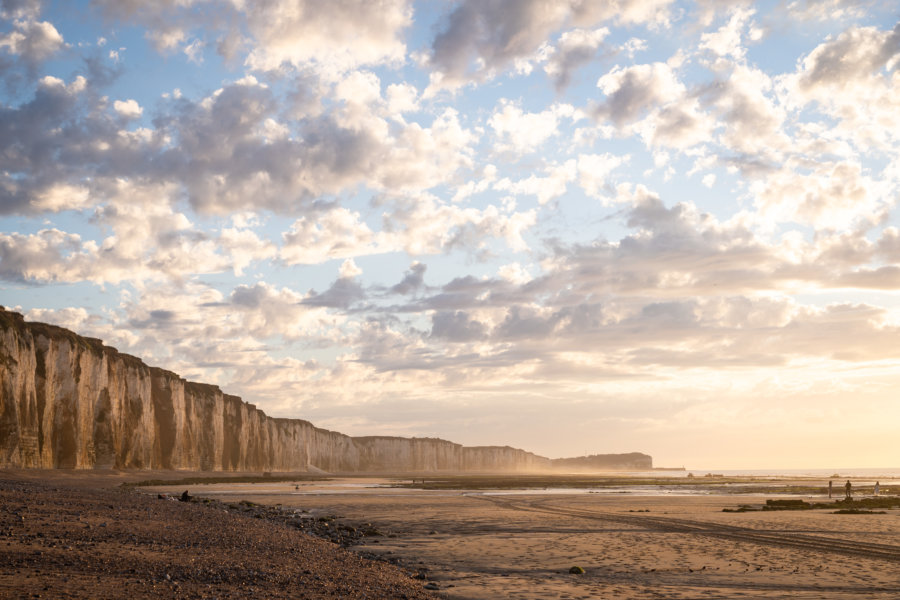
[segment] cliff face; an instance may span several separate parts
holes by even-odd
[[[313,467],[327,471],[517,471],[549,468],[550,460],[510,447],[465,447],[444,440],[428,438],[352,437],[315,427],[307,421],[273,418],[235,396],[225,394],[216,386],[185,381],[174,373],[145,365],[142,361],[105,345],[99,340],[79,336],[65,329],[40,323],[26,323],[21,315],[0,309],[0,467],[27,468],[72,468],[163,469],[217,471],[304,471]]]
[[[359,469],[363,471],[487,471],[496,472],[546,470],[550,468],[550,460],[519,449],[493,446],[477,447],[466,447],[440,439],[429,438],[367,437],[353,437],[353,441],[359,452]]]
[[[625,454],[616,454],[594,455],[571,458],[554,459],[550,461],[552,468],[556,470],[564,470],[570,472],[588,472],[619,469],[638,470],[648,470],[653,468],[651,456],[641,453],[634,452]]]

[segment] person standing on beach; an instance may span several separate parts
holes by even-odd
[[[850,480],[847,480],[845,487],[846,496],[845,497],[846,500],[852,500],[852,486]]]
[[[831,480],[829,480],[828,485],[828,498],[831,499],[832,497],[833,485],[833,481]]]
[[[874,486],[874,496],[878,496],[880,492],[880,482],[876,481],[875,485]]]

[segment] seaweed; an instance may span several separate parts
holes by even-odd
[[[762,509],[763,510],[808,510],[812,508],[811,504],[802,500],[794,499],[782,499],[776,500],[768,499]]]
[[[744,512],[760,510],[767,511],[806,510],[839,509],[833,514],[885,514],[881,512],[873,512],[867,509],[888,509],[900,507],[900,496],[880,496],[855,499],[841,499],[830,502],[809,502],[799,499],[767,499],[765,505],[758,509],[745,504],[736,509],[725,508],[722,512]]]

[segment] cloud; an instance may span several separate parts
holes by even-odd
[[[546,338],[554,333],[558,325],[559,314],[549,310],[527,305],[518,305],[510,308],[505,318],[498,326],[494,335],[504,340],[508,340]]]
[[[217,242],[224,254],[229,257],[232,270],[237,275],[242,275],[247,268],[253,264],[262,261],[275,258],[278,254],[278,250],[273,242],[262,238],[249,228],[235,226],[221,229]]]
[[[481,210],[444,206],[432,199],[416,202],[402,201],[385,219],[390,229],[376,237],[369,227],[345,209],[328,209],[323,197],[362,185],[393,191],[421,190],[450,180],[459,169],[469,165],[473,135],[462,126],[455,111],[445,109],[429,125],[399,123],[389,129],[377,111],[384,110],[377,82],[361,73],[344,90],[348,98],[359,97],[360,85],[372,92],[356,117],[330,113],[301,122],[299,132],[277,121],[276,98],[269,87],[250,76],[226,85],[201,100],[174,99],[148,129],[122,130],[117,119],[94,111],[105,108],[105,100],[86,93],[87,83],[81,76],[68,84],[56,78],[44,77],[30,102],[0,111],[7,166],[28,177],[5,175],[0,180],[3,210],[21,213],[42,210],[79,210],[107,204],[99,213],[104,220],[131,201],[139,211],[156,202],[166,211],[184,198],[200,213],[222,214],[232,210],[270,210],[301,215],[284,238],[280,256],[292,265],[398,250],[440,252],[468,244],[479,250],[485,238],[500,238],[520,249],[524,244],[520,234],[533,223],[533,213],[504,215],[492,207]],[[178,249],[169,248],[170,268],[152,254],[123,253],[121,242],[93,267],[69,268],[66,278],[116,282],[143,259],[151,261],[144,268],[131,271],[136,277],[181,277],[192,263],[179,252],[193,249],[201,258],[193,262],[198,271],[215,272],[229,268],[240,274],[250,263],[275,256],[274,247],[251,232],[227,228],[219,234],[182,239]],[[135,101],[115,101],[111,112],[134,119],[143,109]],[[158,238],[156,233],[134,235],[137,244]],[[85,262],[96,251],[85,246]],[[144,247],[159,250],[158,240]],[[127,227],[120,218],[112,227]],[[316,225],[315,218],[328,215]]]
[[[432,129],[410,124],[398,133],[400,140],[385,136],[379,125],[353,129],[340,126],[331,114],[306,122],[301,141],[276,121],[276,99],[267,86],[249,77],[223,87],[197,103],[184,99],[175,101],[170,112],[155,120],[153,131],[121,132],[116,122],[78,113],[78,96],[85,87],[82,77],[67,86],[56,78],[44,78],[30,103],[0,112],[0,127],[4,128],[3,140],[8,146],[7,165],[29,175],[29,179],[7,179],[3,207],[8,211],[27,209],[30,191],[23,183],[68,181],[70,171],[85,176],[103,164],[103,177],[93,180],[100,187],[105,178],[136,180],[146,177],[174,184],[173,192],[183,188],[194,207],[203,212],[224,212],[233,208],[247,208],[246,200],[253,197],[257,208],[271,207],[284,212],[303,212],[314,197],[336,192],[370,178],[372,186],[420,187],[440,182],[467,160],[462,147],[470,141],[452,112],[436,117]],[[136,107],[126,102],[117,106],[131,116],[137,115]]]
[[[419,111],[419,104],[418,91],[413,85],[406,83],[390,84],[387,88],[386,92],[387,100],[387,109],[390,115],[395,118],[399,118],[404,113]]]
[[[312,68],[329,79],[335,79],[342,73],[362,66],[403,62],[406,51],[402,33],[412,23],[412,9],[408,0],[390,0],[376,5],[360,0],[339,0],[324,3],[311,0],[269,0],[265,2],[233,2],[221,0],[167,0],[153,3],[111,0],[94,0],[93,4],[109,17],[123,22],[140,23],[148,28],[147,37],[159,51],[169,52],[179,47],[196,61],[198,46],[210,42],[225,59],[232,60],[245,48],[244,64],[248,69],[262,71],[277,71],[283,68],[298,69]]]
[[[611,121],[618,133],[623,136],[638,134],[648,146],[656,148],[665,147],[683,150],[713,141],[717,122],[702,106],[700,89],[688,90],[675,72],[682,61],[677,55],[665,63],[642,64],[625,67],[618,66],[598,79],[597,86],[607,97],[593,107],[593,116],[601,121]],[[602,125],[600,132],[607,137],[612,136],[612,129]]]
[[[484,2],[464,1],[445,17],[442,29],[435,38],[432,47],[431,63],[448,83],[473,78],[483,77],[486,73],[510,63],[516,58],[530,55],[557,28],[569,17],[571,9],[565,2],[549,3],[530,0],[525,2],[512,2],[496,1]]]
[[[645,190],[636,190],[628,224],[637,231],[617,244],[574,247],[559,256],[554,268],[542,277],[513,286],[508,281],[466,278],[449,282],[430,297],[419,299],[409,309],[432,310],[432,328],[427,341],[480,342],[477,358],[430,345],[417,351],[416,369],[444,369],[477,363],[500,376],[509,365],[507,353],[514,341],[517,364],[541,364],[541,373],[550,372],[574,353],[588,352],[584,359],[595,363],[598,351],[622,374],[660,366],[690,368],[785,365],[798,357],[818,356],[830,360],[867,360],[884,350],[871,351],[863,341],[845,350],[840,344],[822,345],[819,328],[827,330],[826,338],[837,340],[858,327],[881,348],[895,331],[884,311],[868,306],[833,305],[823,308],[807,307],[779,294],[740,296],[741,291],[762,289],[763,280],[776,288],[796,277],[837,281],[821,269],[821,258],[809,254],[805,267],[788,271],[776,247],[768,247],[740,226],[720,224],[684,205],[668,208]],[[396,355],[383,361],[373,346],[367,350],[368,360],[381,370],[396,362]],[[398,331],[386,341],[396,352]],[[832,260],[824,264],[843,268],[848,266]],[[866,270],[849,277],[864,278]],[[410,341],[407,349],[420,346]]]
[[[726,81],[719,84],[709,95],[707,99],[719,113],[721,119],[720,123],[725,126],[721,141],[728,148],[741,155],[758,155],[764,159],[775,160],[791,145],[784,131],[784,124],[788,114],[775,96],[771,79],[760,70],[742,65],[736,63],[733,67]]]
[[[743,59],[747,51],[742,45],[742,38],[744,29],[755,12],[752,8],[737,6],[734,10],[728,22],[715,32],[701,34],[700,49],[708,50],[715,55],[722,57],[729,56],[737,60]]]
[[[327,290],[321,293],[312,292],[301,302],[305,305],[310,306],[342,309],[346,310],[357,305],[366,299],[366,293],[361,284],[355,279],[359,271],[350,260],[349,264],[345,261],[340,270],[340,276]]]
[[[820,45],[802,60],[801,67],[797,83],[801,91],[813,97],[839,90],[848,90],[854,84],[865,84],[874,76],[879,76],[882,69],[891,70],[897,66],[897,56],[900,52],[900,24],[891,31],[881,31],[874,27],[852,28],[842,33],[835,39]]]
[[[188,8],[206,3],[211,0],[163,0],[149,4],[140,0],[92,0],[93,6],[101,9],[109,16],[121,19],[138,16],[145,18],[160,17],[168,11]]]
[[[77,210],[88,208],[93,205],[93,200],[87,187],[61,183],[57,183],[35,192],[31,200],[31,207],[36,210],[51,212],[58,212],[66,210]]]
[[[86,87],[86,80],[79,75],[69,84],[55,77],[45,75],[37,83],[33,98],[19,107],[0,107],[0,148],[4,161],[4,168],[0,176],[0,210],[4,213],[29,212],[48,205],[61,206],[66,203],[57,201],[58,196],[54,191],[64,189],[65,185],[81,188],[81,181],[69,181],[68,154],[64,152],[82,134],[76,127],[62,128],[60,124],[75,118],[78,102]],[[13,177],[11,173],[28,174],[28,177]]]
[[[403,280],[390,288],[391,292],[396,294],[407,295],[415,292],[421,289],[424,285],[424,275],[427,269],[426,265],[415,261],[410,267],[409,271],[405,274]]]
[[[340,92],[351,99],[364,83],[371,104],[353,102],[336,108],[335,112],[300,121],[296,132],[276,140],[268,138],[276,100],[269,88],[254,80],[228,85],[199,103],[181,103],[178,113],[165,123],[165,133],[180,140],[178,148],[161,157],[175,168],[166,172],[167,177],[176,177],[186,186],[192,205],[200,211],[218,213],[245,208],[247,198],[253,198],[256,207],[297,214],[309,210],[312,200],[364,184],[372,188],[394,191],[413,191],[427,189],[452,177],[457,170],[470,163],[468,147],[475,139],[462,125],[455,110],[448,109],[435,117],[429,127],[415,123],[398,125],[392,129],[377,111],[382,111],[376,80],[358,73]]]
[[[818,228],[841,229],[849,223],[858,224],[874,224],[881,220],[883,213],[891,203],[890,199],[881,197],[875,184],[870,178],[863,174],[861,164],[854,162],[824,162],[808,166],[789,161],[784,168],[775,171],[751,185],[760,213],[772,222],[792,221],[810,224]]]
[[[689,97],[677,100],[652,113],[641,123],[635,125],[634,129],[638,132],[648,145],[655,147],[665,147],[683,150],[713,141],[714,137],[713,133],[717,125],[713,117],[703,110],[698,99]]]
[[[590,154],[583,154],[578,157],[577,165],[579,184],[589,196],[600,197],[604,196],[601,192],[604,188],[609,186],[609,178],[612,171],[626,163],[630,157],[615,156],[607,152],[602,155]]]
[[[467,343],[484,338],[487,331],[484,324],[476,320],[471,319],[469,315],[463,311],[445,312],[434,312],[432,319],[432,328],[429,337],[438,338],[455,343]]]
[[[584,2],[580,0],[563,0],[552,2],[537,0],[465,0],[443,18],[439,31],[432,44],[430,62],[436,73],[432,80],[432,88],[454,87],[466,82],[486,79],[520,59],[530,56],[555,32],[569,24],[579,27],[592,27],[602,22],[667,24],[669,0],[618,0],[602,3]]]
[[[610,0],[612,1],[599,3],[587,1],[580,1],[572,2],[573,14],[575,23],[581,25],[609,20],[618,25],[628,25],[645,24],[655,27],[668,27],[670,23],[670,7],[674,2],[670,0]]]
[[[340,278],[345,279],[353,278],[361,275],[363,271],[360,269],[352,259],[346,259],[341,265],[339,270]]]
[[[147,35],[154,47],[159,51],[164,52],[173,50],[185,41],[187,34],[182,28],[175,26],[167,26],[166,28],[151,30]]]
[[[571,379],[587,381],[597,373],[596,353],[604,355],[607,381],[664,368],[697,369],[786,364],[798,357],[818,356],[840,360],[864,360],[882,351],[896,334],[883,311],[860,305],[810,309],[781,296],[741,297],[732,292],[761,288],[754,278],[778,285],[779,260],[775,248],[768,248],[740,226],[722,224],[684,204],[668,208],[647,189],[634,188],[628,222],[635,232],[617,244],[595,244],[561,250],[553,269],[537,279],[513,283],[507,280],[464,278],[445,283],[432,295],[418,299],[404,309],[428,317],[432,326],[423,332],[378,320],[344,330],[346,336],[337,337],[324,311],[344,312],[341,322],[372,299],[371,292],[356,282],[357,269],[345,262],[339,278],[323,293],[300,294],[261,283],[236,287],[228,297],[192,286],[183,309],[144,300],[129,309],[132,325],[171,342],[176,362],[198,361],[206,372],[229,369],[228,381],[260,398],[269,398],[272,383],[259,375],[266,371],[308,399],[322,390],[295,387],[317,372],[338,387],[369,374],[392,373],[395,393],[409,386],[432,390],[441,389],[440,378],[453,374],[453,387],[462,393],[487,377],[508,385],[525,377],[540,387],[552,371]],[[352,346],[361,369],[342,362],[332,368],[282,364],[266,359],[257,342],[273,336],[298,342],[309,334],[320,343]],[[195,347],[174,338],[208,326],[217,322],[216,342]],[[412,267],[398,293],[422,289],[423,264]],[[821,341],[849,335],[863,331],[867,342],[827,346]],[[585,352],[585,369],[577,368],[580,355]],[[454,351],[447,343],[465,346],[465,352]],[[609,295],[613,289],[628,295]]]
[[[35,18],[40,14],[41,10],[42,0],[2,0],[0,3],[0,16],[6,19],[12,19]]]
[[[605,38],[609,35],[609,28],[599,28],[592,30],[577,29],[563,33],[560,37],[554,51],[548,59],[544,68],[546,73],[552,78],[557,90],[561,90],[567,87],[571,82],[574,71],[594,59]]]
[[[502,213],[495,205],[488,205],[485,209],[463,208],[441,203],[431,196],[395,198],[392,212],[384,213],[382,228],[384,234],[383,241],[389,248],[402,249],[412,256],[460,250],[476,253],[483,251],[489,239],[502,239],[513,251],[521,251],[528,247],[522,236],[536,221],[536,211]]]
[[[286,340],[301,340],[306,336],[318,332],[321,325],[319,320],[325,316],[320,309],[312,309],[303,305],[304,296],[286,287],[278,288],[262,282],[251,285],[240,285],[234,288],[228,297],[221,302],[206,308],[216,308],[214,314],[220,310],[239,318],[228,319],[232,328],[228,337],[238,337],[240,329],[255,340],[282,338]]]
[[[576,162],[573,158],[560,165],[549,165],[545,170],[548,176],[542,177],[532,174],[527,178],[513,182],[507,178],[502,179],[493,184],[493,189],[517,195],[533,195],[537,197],[538,202],[542,205],[565,194],[569,182],[576,179]]]
[[[562,117],[576,118],[575,110],[571,105],[563,104],[555,104],[548,109],[539,113],[525,113],[519,105],[504,99],[487,123],[495,132],[501,140],[497,147],[498,152],[508,151],[517,154],[533,152],[547,140],[558,133],[559,122]]]
[[[900,125],[898,93],[900,82],[896,76],[897,68],[900,63],[900,24],[892,30],[880,30],[874,27],[851,27],[835,38],[825,41],[799,61],[797,71],[780,78],[779,84],[788,106],[796,111],[812,106],[837,123],[829,126],[836,136],[846,140],[859,150],[885,152],[896,142]]]
[[[653,63],[630,66],[624,68],[617,66],[598,80],[597,85],[606,97],[606,100],[598,105],[595,113],[598,118],[611,120],[619,130],[636,121],[649,110],[679,99],[686,90],[670,66],[665,63]]]
[[[246,58],[246,65],[253,69],[274,70],[286,63],[295,66],[313,64],[325,70],[346,71],[360,66],[390,62],[402,62],[406,49],[402,39],[402,31],[412,23],[412,8],[406,0],[390,0],[375,4],[362,0],[341,0],[323,3],[310,0],[276,0],[264,3],[247,3],[243,5],[249,30],[255,45]]]
[[[289,264],[298,264],[302,263],[313,264],[336,258],[344,258],[369,254],[378,250],[378,242],[372,230],[361,219],[359,213],[350,211],[345,208],[339,207],[317,216],[302,217],[293,223],[288,232],[283,234],[283,246],[280,253],[281,258]]]
[[[70,234],[54,229],[46,229],[30,235],[14,233],[10,234],[0,233],[0,276],[7,281],[24,281],[35,280],[52,281],[58,279],[60,272],[58,268],[68,253],[75,252],[80,248],[81,238],[76,234]]]
[[[900,24],[892,30],[882,30],[872,27],[851,27],[835,38],[825,41],[798,62],[797,71],[780,78],[779,83],[788,106],[796,111],[809,107],[819,109],[827,118],[837,122],[828,126],[838,136],[862,151],[888,152],[898,138],[897,132],[900,125],[898,93],[900,82],[897,77],[897,68],[900,64]]]
[[[898,87],[900,83],[896,75],[900,57],[900,24],[892,30],[880,30],[874,27],[851,27],[835,38],[825,41],[799,61],[797,71],[778,80],[787,103],[794,111],[809,107],[817,109],[836,122],[831,128],[837,135],[863,151],[888,151],[898,138]]]
[[[272,244],[259,239],[252,231],[236,227],[224,228],[218,236],[203,232],[183,214],[155,201],[172,193],[165,185],[136,186],[123,181],[115,192],[120,196],[94,209],[93,222],[110,233],[98,240],[83,239],[81,235],[53,229],[42,230],[34,234],[2,234],[0,256],[0,277],[9,281],[26,281],[36,283],[89,281],[100,284],[107,283],[157,281],[182,281],[197,274],[222,272],[230,269],[239,274],[252,262],[275,257],[275,249]],[[72,196],[65,196],[66,208],[76,208]]]
[[[143,109],[133,98],[125,101],[116,100],[113,104],[114,110],[120,115],[129,119],[135,119],[140,117],[143,113]]]
[[[809,20],[828,21],[836,21],[861,17],[878,3],[874,0],[794,0],[787,5],[786,10],[790,18],[805,21]]]
[[[0,36],[0,48],[4,48],[10,53],[21,57],[24,62],[32,69],[58,52],[64,45],[64,38],[51,23],[31,20],[20,20],[14,22],[14,30]]]

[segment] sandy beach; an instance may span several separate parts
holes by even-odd
[[[657,495],[573,493],[510,490],[502,492],[430,491],[366,487],[380,482],[351,480],[304,484],[278,493],[278,486],[240,486],[200,486],[191,493],[273,504],[308,511],[310,515],[338,515],[346,523],[372,523],[385,535],[365,539],[353,549],[365,556],[377,556],[416,571],[439,586],[441,596],[454,599],[525,598],[554,599],[639,598],[896,598],[900,592],[900,510],[890,509],[883,514],[842,515],[826,510],[728,513],[722,509],[765,504],[765,495]],[[570,574],[572,566],[584,568],[584,574]],[[827,495],[803,498],[827,502]]]
[[[585,489],[482,490],[394,488],[395,479],[366,478],[176,485],[121,489],[120,482],[139,479],[140,474],[94,476],[69,472],[55,476],[20,472],[17,480],[5,479],[0,517],[0,598],[32,597],[347,598],[560,599],[895,598],[900,590],[900,508],[888,508],[881,514],[836,514],[831,510],[722,512],[745,504],[757,509],[766,503],[766,494],[711,494],[701,488],[652,494],[644,489],[600,494]],[[158,499],[159,494],[178,496],[187,488],[195,500],[190,503]],[[780,495],[776,498],[827,502],[825,495]],[[576,566],[585,573],[569,573]]]

